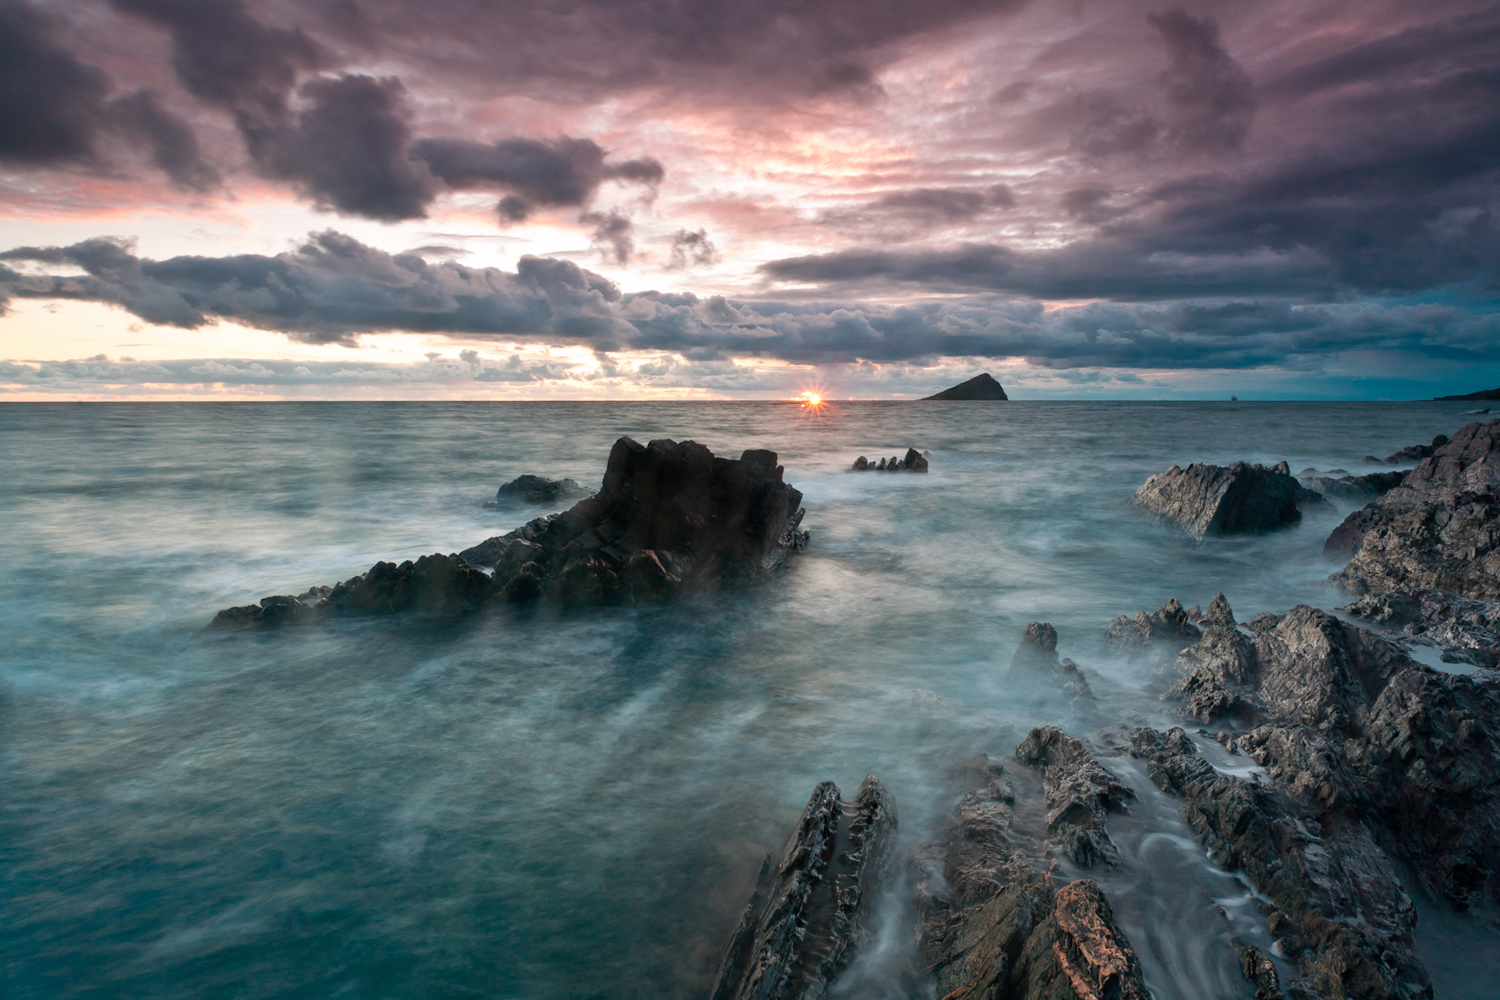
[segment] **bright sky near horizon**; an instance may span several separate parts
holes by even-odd
[[[990,370],[1016,398],[1415,398],[1500,385],[1500,8],[1477,2],[1022,0],[673,0],[0,0],[0,399],[557,398],[790,397],[813,386],[831,398],[913,398]]]

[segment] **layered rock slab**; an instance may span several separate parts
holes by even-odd
[[[873,775],[863,781],[853,803],[846,803],[832,782],[819,783],[778,859],[765,858],[755,891],[724,953],[710,1000],[796,1000],[822,997],[869,937],[869,902],[887,868],[897,824],[894,801]]]
[[[1149,478],[1136,492],[1131,503],[1146,512],[1170,522],[1192,537],[1264,532],[1300,523],[1299,505],[1323,500],[1320,495],[1303,489],[1291,475],[1285,461],[1273,467],[1236,462],[1226,466],[1191,464],[1185,469],[1175,465]]]

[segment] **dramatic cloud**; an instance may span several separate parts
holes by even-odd
[[[1148,14],[1148,23],[1160,33],[1170,55],[1171,65],[1161,78],[1174,114],[1170,137],[1176,145],[1191,150],[1231,151],[1239,149],[1252,122],[1256,108],[1251,79],[1222,47],[1217,23],[1209,18],[1196,18],[1180,9],[1163,14]]]
[[[508,139],[485,145],[467,140],[434,138],[419,140],[411,153],[426,163],[431,172],[455,189],[487,188],[511,192],[497,206],[502,220],[509,222],[524,221],[539,206],[587,206],[602,183],[611,180],[653,187],[661,182],[666,172],[658,161],[648,158],[606,164],[607,152],[592,140],[562,137],[552,141]]]
[[[82,274],[25,273],[0,264],[0,293],[19,298],[90,300],[111,303],[153,322],[195,327],[221,319],[284,332],[309,343],[351,343],[362,333],[400,330],[582,347],[598,352],[665,351],[693,361],[759,357],[797,363],[914,362],[946,357],[1022,358],[1039,367],[1235,367],[1268,364],[1292,355],[1320,355],[1379,346],[1481,358],[1500,328],[1500,315],[1429,304],[1308,306],[1287,302],[1180,302],[1155,305],[1107,304],[1048,310],[1033,302],[1000,299],[910,306],[850,308],[842,304],[707,299],[687,294],[622,294],[614,284],[565,260],[523,257],[514,273],[447,262],[433,265],[414,255],[388,255],[337,233],[324,231],[296,250],[276,256],[181,257],[160,261],[140,259],[118,242],[94,240],[64,248],[18,248],[0,253],[0,261],[81,268]]]

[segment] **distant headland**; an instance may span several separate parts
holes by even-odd
[[[1500,388],[1459,395],[1436,397],[1436,401],[1500,401]]]
[[[928,397],[924,397],[922,401],[933,400],[960,400],[964,401],[983,400],[1009,400],[1001,384],[988,373],[983,373],[969,380]]]

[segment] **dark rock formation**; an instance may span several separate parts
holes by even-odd
[[[1408,473],[1400,471],[1392,471],[1356,476],[1346,474],[1336,478],[1324,475],[1302,474],[1297,477],[1299,483],[1305,488],[1325,496],[1351,500],[1364,500],[1384,494],[1400,484]]]
[[[1196,753],[1196,748],[1179,728],[1163,733],[1143,728],[1129,733],[1135,755],[1146,758],[1148,774],[1159,787],[1186,800],[1180,812],[1220,866],[1238,870],[1277,907],[1266,921],[1280,952],[1294,963],[1301,977],[1293,987],[1324,1000],[1358,997],[1371,1000],[1431,998],[1427,975],[1413,949],[1414,909],[1388,861],[1360,822],[1347,820],[1341,810],[1311,808],[1270,787],[1219,773]]]
[[[1008,676],[1013,688],[1019,692],[1030,694],[1040,691],[1057,691],[1070,698],[1092,698],[1092,692],[1079,667],[1070,659],[1060,660],[1056,651],[1057,633],[1049,623],[1030,622],[1011,661]]]
[[[1248,720],[1260,717],[1259,703],[1254,696],[1255,656],[1252,640],[1238,630],[1228,603],[1220,592],[1204,620],[1205,627],[1201,640],[1178,654],[1176,666],[1179,678],[1171,687],[1168,696],[1183,700],[1185,715],[1204,723],[1228,715]]]
[[[1349,613],[1400,631],[1400,636],[1441,648],[1443,660],[1456,663],[1464,662],[1492,668],[1500,664],[1500,603],[1463,598],[1432,589],[1421,588],[1368,594],[1342,609]]]
[[[801,494],[783,481],[775,452],[748,449],[737,461],[718,458],[696,442],[652,441],[647,447],[622,437],[612,449],[601,492],[560,513],[549,515],[455,555],[437,554],[399,565],[378,562],[369,572],[334,586],[318,602],[299,598],[268,598],[256,607],[228,609],[214,620],[219,625],[301,620],[309,609],[319,615],[414,612],[443,615],[471,610],[494,598],[520,603],[551,595],[568,604],[657,600],[688,590],[702,590],[763,577],[779,567],[787,553],[806,546],[809,534],[801,529]],[[495,566],[491,577],[478,566]]]
[[[1469,423],[1427,457],[1395,488],[1345,519],[1324,544],[1325,556],[1351,559],[1330,581],[1355,594],[1428,587],[1482,600],[1500,600],[1500,464],[1500,419],[1487,424]]]
[[[1297,504],[1323,500],[1320,496],[1299,486],[1284,462],[1272,467],[1236,462],[1226,467],[1193,464],[1184,469],[1175,465],[1149,478],[1131,499],[1133,504],[1147,512],[1172,522],[1190,535],[1200,538],[1209,535],[1261,532],[1299,523],[1302,515]]]
[[[892,456],[888,459],[882,458],[874,462],[863,456],[859,456],[852,465],[853,471],[906,471],[924,473],[929,471],[928,459],[914,448],[909,448],[903,459]]]
[[[1391,641],[1315,609],[1299,606],[1266,624],[1248,648],[1210,631],[1178,660],[1188,673],[1180,692],[1199,719],[1236,709],[1249,720],[1267,723],[1237,741],[1264,767],[1273,782],[1312,809],[1356,811],[1370,823],[1383,845],[1412,868],[1422,886],[1461,905],[1484,896],[1500,900],[1500,674],[1482,669],[1469,676],[1440,673],[1415,662]]]
[[[1284,995],[1280,989],[1279,978],[1274,962],[1263,954],[1254,946],[1245,946],[1240,953],[1240,965],[1246,979],[1255,989],[1254,1000],[1284,1000]]]
[[[1153,613],[1138,612],[1133,619],[1123,616],[1111,620],[1106,633],[1106,643],[1125,647],[1143,647],[1152,642],[1176,643],[1180,646],[1197,639],[1201,634],[1200,630],[1192,624],[1187,613],[1176,598],[1171,598]]]
[[[1069,858],[1082,867],[1089,867],[1099,861],[1114,863],[1118,858],[1118,851],[1104,827],[1105,812],[1121,810],[1134,793],[1094,759],[1079,741],[1053,726],[1033,729],[1015,751],[1016,758],[1024,764],[1040,767],[1043,772],[1048,834]]]
[[[1009,399],[1002,386],[986,372],[971,379],[928,397],[924,397],[922,401],[1001,401]]]
[[[1461,395],[1453,395],[1434,398],[1438,401],[1500,401],[1500,389],[1492,389]]]
[[[1418,445],[1408,446],[1388,456],[1383,460],[1385,464],[1393,465],[1419,461],[1432,455],[1438,449],[1443,447],[1450,441],[1446,435],[1436,435],[1429,445]]]
[[[487,507],[513,506],[519,504],[552,504],[567,500],[574,500],[594,494],[593,490],[582,486],[571,478],[551,479],[529,474],[524,474],[498,488],[495,500],[486,502]]]
[[[865,778],[853,803],[842,802],[838,788],[831,781],[819,784],[777,861],[767,856],[750,902],[723,955],[711,1000],[788,1000],[822,996],[870,936],[865,904],[888,867],[889,849],[897,827],[894,802],[873,775]]]

